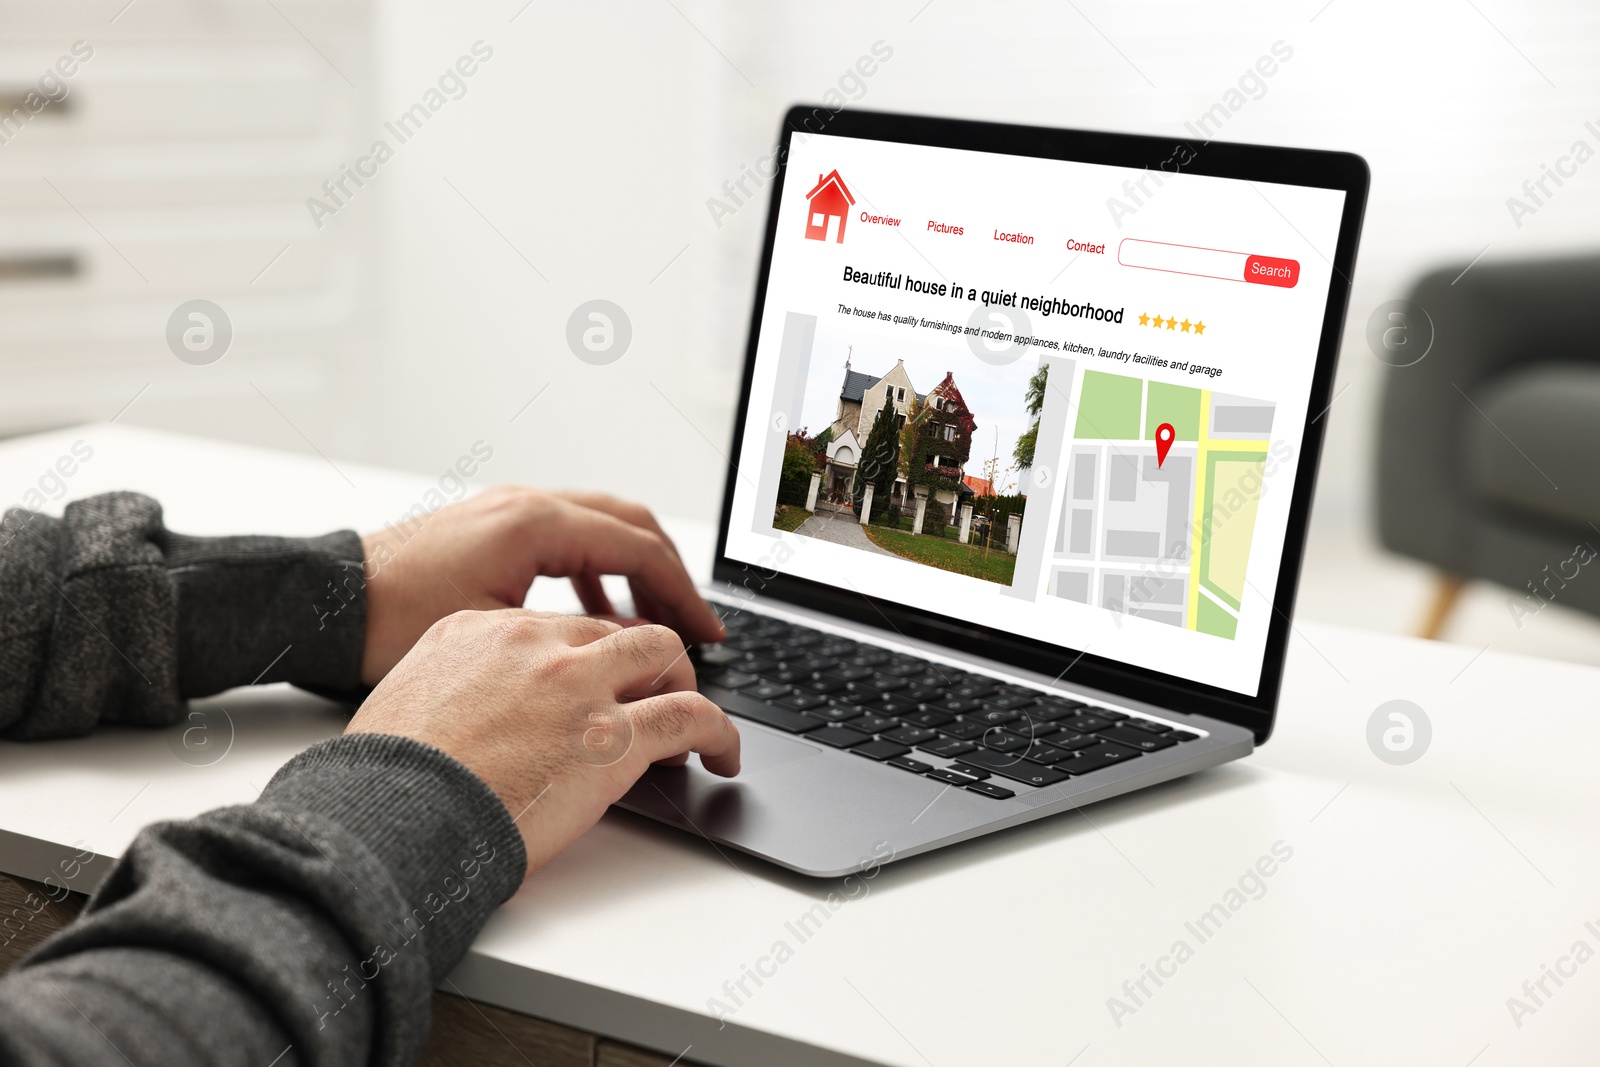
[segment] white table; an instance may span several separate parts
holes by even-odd
[[[617,812],[535,877],[494,917],[452,979],[468,996],[585,1029],[710,1064],[1192,1064],[1460,1065],[1593,1062],[1600,960],[1588,960],[1537,1004],[1522,991],[1581,940],[1600,952],[1600,788],[1593,767],[1600,748],[1600,670],[1303,622],[1293,640],[1277,734],[1248,761],[888,867],[801,943],[788,926],[840,884],[809,880]],[[144,824],[252,799],[273,770],[298,749],[340,730],[342,715],[321,700],[276,687],[222,696],[237,731],[231,752],[211,767],[188,766],[171,753],[172,733],[111,730],[74,742],[0,745],[0,871],[41,879],[80,848],[115,858]],[[93,426],[0,444],[0,500],[16,501],[75,439],[91,442],[95,455],[68,482],[70,496],[137,487],[164,501],[172,527],[187,532],[318,532],[344,525],[366,528],[404,512],[432,482],[424,477],[113,426]],[[1432,747],[1413,765],[1388,766],[1367,748],[1366,721],[1381,702],[1414,700],[1433,720]],[[1294,854],[1203,943],[1189,928],[1280,840]],[[782,939],[794,950],[720,1029],[707,1007]],[[1123,990],[1183,939],[1193,952],[1157,986],[1137,1005]],[[705,523],[670,523],[687,559],[707,570],[713,537]],[[89,889],[109,861],[98,859],[72,883]],[[566,593],[538,585],[535,602],[567,605]],[[1107,1000],[1115,995],[1137,1010],[1114,1022]],[[1535,1010],[1514,1020],[1507,1000],[1515,995]]]

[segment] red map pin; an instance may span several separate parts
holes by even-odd
[[[1161,467],[1174,441],[1175,433],[1173,426],[1169,423],[1162,423],[1157,427],[1155,436],[1156,452],[1159,468]]]

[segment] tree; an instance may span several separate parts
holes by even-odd
[[[1048,363],[1041,362],[1038,370],[1030,377],[1025,396],[1026,409],[1032,420],[1029,429],[1019,436],[1015,446],[1013,455],[1019,469],[1026,470],[1033,466],[1040,420],[1047,387]]]
[[[889,505],[895,478],[899,465],[899,434],[896,408],[891,404],[885,403],[876,416],[863,446],[852,493],[852,506],[860,522],[868,523],[881,518]],[[866,485],[870,482],[876,484],[870,515],[861,515]]]
[[[918,434],[932,409],[917,397],[914,392],[907,399],[906,420],[899,433],[899,442],[900,458],[898,472],[901,478],[906,480],[908,488],[911,484],[910,465],[917,449]]]
[[[819,454],[825,453],[827,447],[834,440],[834,435],[832,427],[830,426],[817,435],[811,443],[812,450]]]
[[[818,465],[812,442],[803,429],[787,436],[779,483],[778,504],[793,506],[804,506],[808,497],[811,477]]]

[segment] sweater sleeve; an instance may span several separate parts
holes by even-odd
[[[13,508],[0,521],[0,735],[14,740],[82,736],[104,721],[157,727],[180,719],[184,700],[254,682],[284,681],[334,692],[357,692],[366,621],[362,543],[351,530],[308,539],[259,536],[199,538],[167,531],[158,502],[139,494],[117,491],[68,504],[62,519]]]
[[[521,883],[527,857],[517,827],[495,793],[463,766],[437,749],[397,736],[353,735],[321,743],[291,761],[272,779],[257,804],[215,811],[190,821],[154,825],[140,834],[76,923],[49,940],[0,983],[0,1062],[21,1065],[238,1065],[244,1067],[413,1063],[426,1043],[430,991],[460,958],[486,919]]]

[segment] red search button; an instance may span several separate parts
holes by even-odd
[[[1300,264],[1296,260],[1250,255],[1247,260],[1244,280],[1248,282],[1290,288],[1296,285],[1300,269]]]

